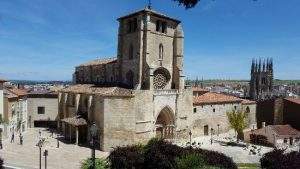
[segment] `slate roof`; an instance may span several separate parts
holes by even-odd
[[[117,58],[104,58],[102,59],[97,59],[90,61],[86,63],[84,63],[78,66],[87,66],[100,65],[112,63],[116,63],[117,62]]]
[[[118,87],[101,87],[91,84],[75,84],[77,85],[72,85],[63,89],[60,90],[60,92],[72,93],[76,93],[81,94],[81,93],[88,94],[93,94],[103,96],[133,96],[133,91],[129,89]]]

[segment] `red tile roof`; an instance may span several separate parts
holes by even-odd
[[[6,80],[2,79],[0,79],[0,83],[8,82]]]
[[[216,93],[210,92],[208,92],[204,94],[193,98],[193,103],[194,105],[205,104],[214,104],[231,103],[237,103],[242,102],[242,100],[236,97],[228,95]]]
[[[27,91],[22,89],[14,88],[8,90],[12,91],[11,92],[19,96],[23,96],[27,95]]]
[[[97,65],[101,65],[106,64],[113,63],[117,62],[117,58],[102,58],[104,59],[99,59],[93,60],[83,64],[79,65],[80,66],[88,66]]]
[[[209,90],[199,87],[192,87],[193,92],[209,92]]]
[[[270,127],[277,135],[299,135],[300,137],[300,131],[299,131],[295,129],[289,125],[270,125],[266,127]]]
[[[242,99],[242,104],[247,105],[252,104],[256,104],[256,102],[254,101],[249,100],[245,99]]]
[[[297,104],[300,104],[300,99],[291,98],[287,98],[284,100],[287,100],[291,102],[293,102]]]
[[[102,96],[133,96],[132,90],[118,87],[99,87],[92,84],[75,84],[77,85],[72,85],[63,89],[59,90],[61,92],[72,93],[76,93],[81,94],[79,93],[90,94],[94,94]]]

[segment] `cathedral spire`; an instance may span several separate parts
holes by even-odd
[[[261,57],[259,60],[258,71],[261,72]]]
[[[251,69],[251,73],[252,75],[255,71],[255,61],[253,57],[252,62]]]

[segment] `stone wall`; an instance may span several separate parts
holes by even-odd
[[[56,98],[28,98],[28,118],[29,120],[31,116],[31,121],[28,121],[28,126],[30,127],[34,127],[34,121],[46,121],[48,120],[53,121],[57,120],[58,112],[58,99]],[[38,107],[45,107],[45,114],[38,114]]]
[[[103,143],[102,147],[104,151],[107,151],[112,149],[112,147],[134,144],[136,130],[135,129],[135,113],[133,108],[134,104],[134,100],[130,98],[120,98],[113,97],[109,98],[104,98],[104,102],[103,135]]]
[[[191,123],[191,127],[193,131],[193,135],[196,137],[197,136],[204,135],[204,126],[208,126],[208,133],[209,131],[209,134],[212,127],[217,135],[218,130],[219,132],[220,133],[227,132],[230,128],[228,121],[228,119],[226,113],[233,110],[237,110],[241,108],[241,104],[239,103],[226,103],[222,104],[205,104],[193,107],[196,108],[196,112],[193,111],[193,114],[191,115],[192,119]]]

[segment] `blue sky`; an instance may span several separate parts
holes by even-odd
[[[274,57],[275,78],[286,79],[300,79],[300,24],[299,20],[300,12],[300,0],[258,0],[254,2],[250,0],[202,0],[195,8],[188,10],[178,6],[171,0],[152,0],[154,9],[181,20],[185,34],[185,73],[188,78],[202,77],[206,79],[249,79],[250,66],[252,57]],[[147,0],[113,0],[109,1],[99,0],[0,0],[0,77],[9,79],[46,80],[68,80],[72,78],[72,73],[76,65],[97,58],[116,56],[117,44],[118,17],[144,7]]]

